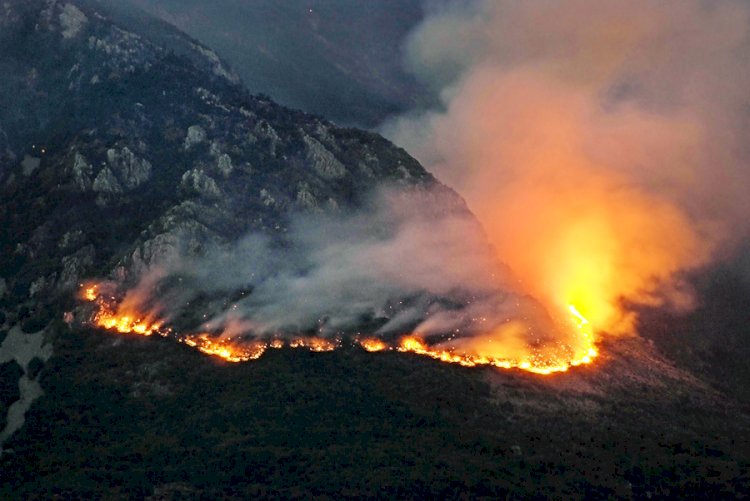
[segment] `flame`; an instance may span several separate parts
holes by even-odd
[[[124,303],[118,303],[114,297],[103,294],[99,285],[82,286],[82,296],[85,300],[96,304],[98,309],[93,318],[94,325],[103,329],[125,334],[130,333],[145,336],[150,336],[154,334],[166,334],[162,330],[164,322],[155,318],[151,315],[145,315],[131,308],[126,307]]]
[[[202,332],[202,334],[187,336],[179,339],[179,341],[191,347],[198,349],[202,353],[220,358],[228,362],[244,362],[257,359],[261,357],[267,349],[268,345],[261,341],[251,341],[251,342],[236,340],[232,338],[214,338],[208,334]]]
[[[391,348],[382,340],[378,338],[368,337],[366,338],[357,339],[356,342],[364,349],[369,352],[377,352],[387,350]]]
[[[538,374],[547,375],[566,371],[573,367],[592,363],[599,353],[596,348],[591,322],[572,304],[568,307],[571,325],[577,332],[578,348],[573,348],[567,345],[524,347],[516,357],[489,355],[495,351],[483,345],[451,345],[451,341],[432,346],[418,334],[404,336],[394,345],[376,337],[356,337],[352,342],[368,352],[397,351],[425,356],[442,362],[456,364],[466,367],[489,366],[505,369],[519,369]],[[288,341],[278,338],[264,340],[255,338],[249,339],[231,335],[213,335],[208,333],[188,334],[177,334],[161,320],[155,320],[153,314],[143,314],[124,306],[135,302],[117,302],[114,296],[106,296],[98,285],[82,286],[81,297],[97,306],[97,311],[93,314],[92,322],[95,326],[118,333],[148,336],[155,334],[174,337],[177,341],[208,355],[230,362],[239,363],[258,359],[269,349],[306,349],[313,352],[331,352],[342,346],[341,340],[310,336],[297,336]],[[507,345],[501,343],[500,350],[507,349]]]
[[[339,344],[336,340],[331,340],[326,338],[314,337],[296,337],[288,344],[292,348],[306,348],[314,352],[327,352],[335,350]]]
[[[83,292],[83,297],[88,301],[94,301],[97,299],[98,295],[97,290],[97,286],[93,285],[95,286],[90,286],[85,288]]]
[[[484,350],[478,350],[471,352],[452,347],[430,346],[421,338],[416,335],[405,336],[400,341],[397,350],[401,352],[406,352],[429,357],[443,362],[457,364],[467,367],[492,366],[504,369],[519,369],[538,374],[547,375],[568,371],[570,368],[592,363],[598,355],[594,340],[590,322],[580,313],[574,305],[569,305],[571,320],[578,329],[583,347],[573,351],[571,347],[563,345],[555,349],[548,348],[536,350],[532,349],[524,356],[517,358],[504,358],[483,354]],[[572,350],[574,355],[567,356]]]

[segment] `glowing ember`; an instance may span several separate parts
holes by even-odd
[[[164,323],[150,315],[144,315],[137,311],[133,311],[116,302],[114,298],[107,298],[101,292],[98,285],[91,285],[82,287],[82,297],[86,300],[94,303],[99,307],[93,318],[93,323],[98,327],[123,334],[130,333],[145,336],[150,336],[157,333],[163,335],[167,333],[161,331]]]
[[[297,337],[292,340],[289,345],[292,348],[306,348],[314,352],[327,352],[335,350],[339,345],[337,341],[324,338],[314,337]]]
[[[569,348],[556,351],[542,350],[538,351],[530,350],[532,352],[524,358],[517,359],[492,357],[476,353],[465,352],[458,349],[451,348],[431,347],[423,340],[417,336],[409,336],[402,338],[397,348],[399,352],[407,352],[425,356],[448,363],[453,363],[468,367],[483,366],[487,365],[505,369],[516,368],[535,373],[545,375],[566,371],[573,367],[591,363],[598,353],[594,345],[590,323],[574,306],[570,304],[569,308],[573,320],[580,332],[583,348],[578,350],[573,356],[566,357],[565,353]]]
[[[219,339],[213,338],[207,334],[201,334],[180,338],[179,341],[187,345],[195,348],[208,355],[215,356],[229,362],[245,362],[251,360],[255,360],[261,357],[267,348],[267,343],[260,341],[249,341],[235,340],[231,338]]]
[[[97,292],[97,288],[96,286],[93,286],[85,288],[83,294],[85,299],[89,301],[94,301],[96,300],[98,295]]]
[[[368,337],[368,338],[357,339],[357,343],[364,349],[369,352],[377,352],[387,350],[391,348],[382,340],[378,338]]]
[[[91,322],[98,327],[114,332],[147,336],[155,334],[174,337],[178,341],[198,350],[203,353],[230,362],[244,362],[258,359],[269,349],[280,349],[286,346],[295,349],[306,349],[313,352],[329,352],[341,347],[341,340],[318,337],[296,337],[287,342],[279,337],[268,340],[216,336],[206,333],[178,335],[151,314],[143,314],[135,310],[132,305],[137,303],[124,301],[118,303],[115,297],[104,295],[98,285],[82,286],[81,297],[97,306]],[[598,354],[595,346],[591,324],[574,305],[569,305],[570,321],[578,332],[579,344],[575,349],[567,345],[534,347],[525,348],[523,356],[513,357],[489,356],[490,351],[480,346],[473,348],[447,342],[432,346],[417,334],[404,337],[395,345],[391,345],[381,339],[374,337],[355,338],[353,342],[369,352],[379,352],[393,350],[425,356],[442,362],[456,364],[467,367],[492,366],[504,369],[519,369],[543,375],[564,372],[573,367],[591,363]]]

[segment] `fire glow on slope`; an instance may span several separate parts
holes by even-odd
[[[230,362],[245,362],[258,359],[268,350],[281,348],[306,349],[313,352],[330,352],[342,346],[342,340],[311,336],[299,336],[288,339],[276,337],[269,339],[249,338],[238,336],[218,336],[207,333],[185,334],[177,333],[153,314],[145,314],[127,307],[125,301],[117,303],[115,296],[104,296],[97,285],[82,286],[81,298],[96,305],[91,321],[96,327],[113,332],[146,336],[158,335],[172,338],[205,354]],[[484,350],[481,346],[463,347],[445,342],[431,345],[422,336],[415,334],[402,337],[393,344],[376,337],[355,337],[351,341],[369,353],[394,351],[424,356],[446,363],[456,364],[467,367],[492,366],[504,369],[519,369],[533,373],[546,375],[566,371],[573,367],[592,363],[598,354],[595,344],[590,323],[575,307],[570,305],[570,320],[577,330],[578,347],[574,349],[566,345],[533,347],[529,346],[522,350],[523,356],[500,356],[493,350]]]

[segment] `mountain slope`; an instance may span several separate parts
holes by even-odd
[[[0,273],[16,301],[75,286],[82,275],[107,272],[108,267],[163,254],[176,233],[187,234],[192,246],[236,238],[249,231],[283,232],[285,215],[292,210],[331,211],[359,205],[375,185],[385,183],[432,187],[437,182],[404,152],[373,133],[338,128],[321,119],[279,106],[265,98],[249,96],[235,81],[230,70],[217,70],[213,54],[185,37],[181,45],[198,47],[199,55],[206,54],[204,64],[196,67],[195,57],[182,56],[120,26],[86,3],[5,2],[0,60],[0,122],[5,154],[0,170],[0,194],[5,201],[0,210],[2,257]]]
[[[675,367],[638,339],[603,345],[600,363],[546,379],[523,372],[465,368],[393,352],[370,354],[349,345],[331,354],[279,349],[253,363],[229,365],[159,337],[135,339],[63,322],[81,278],[109,275],[125,281],[156,260],[177,252],[198,253],[208,245],[230,242],[251,231],[283,236],[292,211],[344,212],[360,206],[374,186],[385,183],[444,193],[445,211],[466,211],[460,199],[403,152],[375,134],[335,127],[326,121],[247,94],[205,48],[158,22],[135,33],[94,3],[12,0],[0,6],[0,278],[0,344],[0,411],[22,399],[26,390],[12,381],[37,382],[45,393],[26,411],[26,423],[5,441],[0,459],[0,495],[3,499],[128,497],[139,499],[284,497],[458,498],[623,497],[735,497],[748,494],[748,410]]]
[[[222,1],[214,2],[159,0],[132,0],[128,2],[172,23],[208,44],[229,59],[248,87],[255,92],[265,93],[284,104],[324,115],[340,123],[371,127],[377,126],[388,116],[411,109],[428,94],[403,67],[402,46],[408,32],[423,19],[423,0],[381,0],[377,2],[352,2],[348,0],[255,0],[251,2]],[[124,2],[107,0],[124,11]]]

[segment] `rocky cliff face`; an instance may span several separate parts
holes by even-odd
[[[420,187],[438,187],[435,179],[407,154],[375,134],[337,127],[323,119],[282,107],[262,96],[250,96],[239,84],[235,74],[210,50],[165,24],[161,32],[149,25],[147,30],[127,29],[98,4],[82,1],[16,0],[3,2],[0,12],[0,198],[0,276],[7,282],[6,306],[53,296],[75,287],[82,276],[137,272],[153,260],[177,251],[177,244],[197,253],[206,243],[228,242],[251,230],[281,235],[285,230],[286,216],[293,211],[341,211],[357,206],[375,186],[384,183]],[[445,189],[459,210],[463,202]]]

